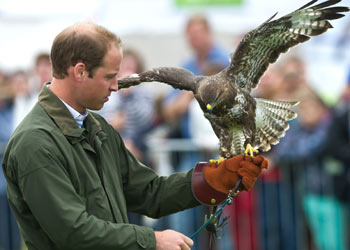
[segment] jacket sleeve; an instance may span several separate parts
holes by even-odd
[[[57,249],[151,249],[155,249],[156,245],[155,238],[153,230],[145,227],[134,225],[108,222],[100,219],[87,213],[84,200],[78,195],[73,186],[69,177],[69,173],[57,157],[57,152],[52,152],[48,145],[43,146],[37,146],[28,153],[22,152],[21,157],[16,158],[16,164],[36,166],[27,171],[18,173],[18,180],[19,188],[23,197],[21,197],[34,217],[33,226],[43,231],[55,245]]]
[[[159,176],[150,168],[145,166],[135,159],[135,158],[125,147],[122,142],[121,149],[122,147],[121,161],[124,191],[128,206],[128,210],[134,212],[146,215],[153,218],[156,218],[201,205],[195,198],[192,192],[192,178],[193,168],[186,172],[181,172],[175,173],[169,176]]]

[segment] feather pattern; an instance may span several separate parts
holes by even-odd
[[[289,109],[299,104],[296,102],[287,102],[266,100],[260,98],[256,98],[257,105],[256,116],[255,118],[256,122],[256,138],[261,138],[260,140],[256,140],[255,147],[263,151],[269,150],[271,145],[275,145],[279,142],[280,138],[284,137],[286,132],[289,128],[288,121],[293,119],[297,117],[297,113]]]
[[[328,7],[339,2],[341,0],[330,0],[320,4],[310,7],[313,4],[318,1],[312,1],[297,10],[274,21],[271,21],[271,18],[256,29],[246,34],[240,43],[235,54],[232,55],[229,73],[234,80],[233,82],[237,88],[245,88],[249,90],[257,86],[260,78],[266,70],[269,64],[275,62],[281,53],[287,52],[289,48],[306,41],[312,36],[322,34],[332,27],[328,20],[340,18],[344,16],[341,12],[346,12],[350,9],[346,7]]]
[[[245,137],[243,131],[242,126],[235,126],[228,132],[233,135],[232,138],[231,148],[228,151],[230,154],[237,155],[244,151],[244,147]]]

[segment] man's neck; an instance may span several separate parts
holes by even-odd
[[[52,92],[59,98],[62,100],[71,107],[78,112],[85,115],[86,109],[80,108],[75,103],[74,93],[75,93],[73,88],[72,87],[74,83],[70,82],[68,78],[62,79],[53,78],[53,79],[49,87]]]

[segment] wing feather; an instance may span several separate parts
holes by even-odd
[[[314,0],[295,11],[276,20],[270,21],[275,15],[257,28],[246,34],[240,43],[236,51],[231,58],[231,63],[228,72],[230,76],[234,77],[234,81],[235,87],[244,88],[250,91],[252,88],[256,87],[261,77],[271,63],[275,62],[281,53],[287,52],[289,48],[293,47],[310,39],[310,36],[315,36],[323,33],[333,26],[327,21],[343,17],[345,15],[338,13],[350,11],[348,7],[329,7],[341,1],[339,0],[330,0],[311,7],[309,7],[318,1]]]
[[[191,72],[187,70],[182,68],[170,67],[158,67],[160,68],[155,68],[151,70],[146,71],[139,74],[135,74],[118,80],[118,89],[126,88],[137,85],[144,82],[161,82],[170,85],[175,88],[184,90],[188,90],[196,93],[198,88],[199,82],[205,76],[196,76]]]

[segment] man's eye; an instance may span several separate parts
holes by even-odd
[[[112,80],[115,76],[106,76],[105,79],[108,80]]]
[[[107,80],[111,80],[114,79],[117,75],[118,74],[114,74],[110,75],[108,75],[104,78]]]

